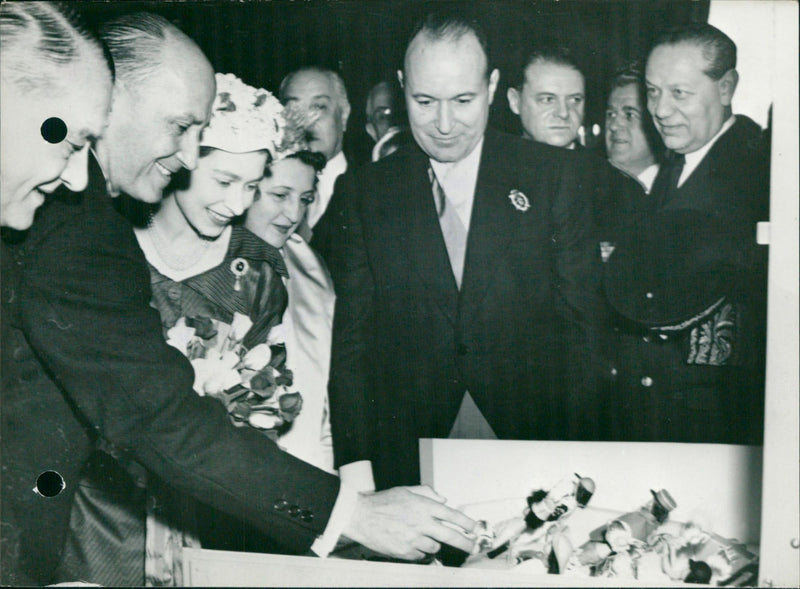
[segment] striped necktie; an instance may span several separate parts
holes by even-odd
[[[447,250],[453,274],[459,289],[460,289],[462,280],[467,240],[467,230],[452,203],[447,197],[437,178],[433,169],[429,167],[428,172],[438,212],[440,225]]]

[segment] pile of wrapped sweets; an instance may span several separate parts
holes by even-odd
[[[587,507],[595,491],[595,481],[575,474],[562,480],[550,490],[536,489],[527,498],[527,505],[521,515],[493,525],[481,520],[476,531],[479,538],[475,553],[462,560],[462,567],[491,568],[512,568],[531,573],[544,573],[634,579],[650,582],[680,581],[725,586],[755,586],[758,575],[758,559],[742,542],[722,537],[695,524],[671,521],[670,514],[676,507],[676,502],[667,490],[651,491],[652,497],[634,511],[623,513],[590,532],[588,539],[571,537],[568,519]]]

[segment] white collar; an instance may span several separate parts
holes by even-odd
[[[322,176],[330,176],[337,177],[345,172],[347,168],[347,161],[343,151],[341,151],[328,161],[320,174]]]
[[[470,153],[464,158],[456,162],[440,162],[430,159],[430,164],[449,202],[454,205],[455,210],[465,227],[469,229],[483,144],[483,136]],[[436,203],[438,213],[439,203]]]
[[[482,137],[473,149],[467,156],[460,160],[455,162],[440,162],[433,159],[429,159],[430,163],[440,182],[446,182],[446,178],[456,173],[475,171],[476,175],[479,166],[484,138]]]
[[[639,173],[636,177],[645,189],[646,194],[649,194],[660,167],[658,163],[654,163],[649,166]]]
[[[735,115],[731,115],[724,123],[718,132],[713,138],[700,148],[690,153],[685,154],[685,160],[684,167],[678,182],[678,188],[688,179],[691,174],[699,165],[716,141],[735,123],[736,119]]]
[[[374,162],[378,161],[380,158],[379,156],[381,148],[394,136],[401,132],[401,127],[397,126],[391,126],[386,132],[375,144],[371,153],[371,161]]]

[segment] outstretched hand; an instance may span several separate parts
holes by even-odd
[[[394,558],[409,560],[419,560],[430,554],[436,554],[444,543],[470,553],[476,541],[472,533],[476,522],[458,511],[444,505],[445,499],[434,492],[429,486],[415,487],[398,487],[375,493],[360,493],[356,507],[348,527],[344,531],[345,536],[373,550]]]

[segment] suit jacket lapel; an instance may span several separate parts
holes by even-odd
[[[408,163],[408,182],[396,189],[397,195],[388,202],[397,203],[397,223],[402,249],[428,289],[431,296],[451,322],[455,325],[458,296],[458,289],[453,275],[435,207],[430,183],[427,172],[428,162],[427,156],[417,148]]]
[[[494,260],[503,254],[508,247],[518,225],[520,213],[506,197],[514,186],[512,172],[505,169],[498,135],[487,128],[480,164],[470,225],[461,294],[461,302],[467,301],[474,305],[480,303],[493,279]]]

